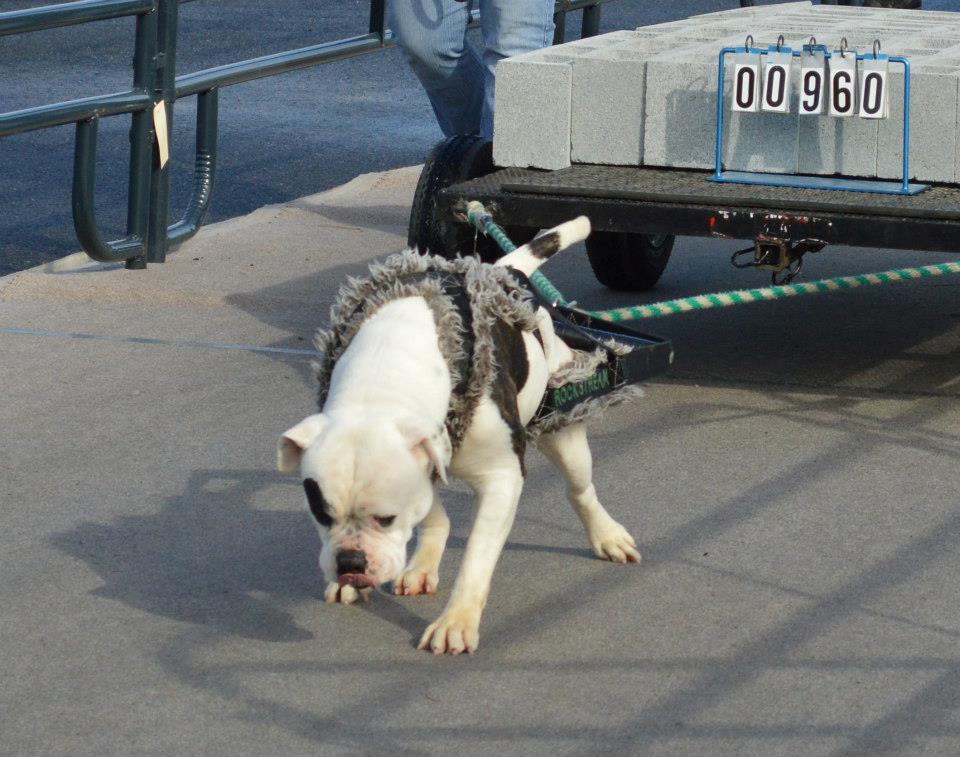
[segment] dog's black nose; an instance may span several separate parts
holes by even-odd
[[[342,550],[337,553],[336,559],[337,571],[338,575],[353,573],[364,573],[366,569],[367,563],[365,553],[360,550]]]

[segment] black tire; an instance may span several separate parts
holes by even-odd
[[[674,235],[652,235],[598,231],[594,231],[585,242],[588,259],[598,281],[607,287],[616,290],[638,292],[650,289],[656,285],[666,267],[675,242]]]
[[[442,141],[433,149],[422,170],[415,193],[408,229],[408,246],[447,258],[472,255],[475,251],[484,262],[493,262],[504,254],[495,243],[483,235],[476,235],[472,227],[449,218],[440,217],[437,207],[437,195],[443,189],[454,184],[487,175],[495,170],[492,155],[492,143],[477,135],[460,135]],[[531,240],[537,230],[520,227],[508,227],[504,230],[515,244],[519,245]]]

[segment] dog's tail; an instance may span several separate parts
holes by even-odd
[[[514,251],[497,260],[495,265],[512,267],[529,276],[551,257],[555,253],[587,238],[591,230],[591,225],[587,216],[581,216],[559,225],[545,232],[530,242],[519,247]]]

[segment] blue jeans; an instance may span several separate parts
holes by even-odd
[[[482,56],[478,56],[465,38],[471,3],[452,0],[389,0],[390,25],[413,70],[425,89],[444,135],[479,133],[489,139],[493,134],[494,76],[496,63],[501,59],[550,45],[553,37],[553,0],[477,0],[481,14]]]

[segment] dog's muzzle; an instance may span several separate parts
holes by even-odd
[[[376,582],[371,576],[366,573],[367,561],[365,553],[360,550],[340,550],[336,556],[336,562],[338,582],[341,586],[350,585],[356,588],[362,588],[374,586]]]

